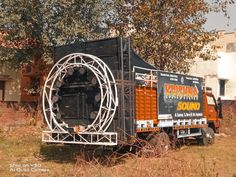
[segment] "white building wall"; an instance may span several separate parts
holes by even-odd
[[[236,52],[227,53],[225,52],[218,52],[218,54],[220,57],[220,59],[218,59],[218,78],[220,79],[224,79],[226,80],[225,91],[225,96],[221,98],[223,99],[232,100],[236,100]],[[218,93],[219,91],[219,86],[218,88]]]
[[[205,80],[205,86],[213,88],[212,89],[212,93],[213,91],[214,95],[217,95],[218,89],[218,82],[217,71],[218,63],[215,61],[203,61],[203,60],[198,58],[195,63],[191,68],[189,72],[190,75],[192,75],[204,78]]]
[[[213,94],[217,97],[221,96],[220,95],[220,88],[219,81],[220,79],[225,80],[225,95],[220,97],[224,100],[236,100],[236,48],[235,51],[227,51],[226,46],[230,43],[235,43],[236,45],[236,33],[224,33],[221,31],[220,33],[220,37],[213,45],[220,47],[217,53],[219,57],[217,60],[213,61],[203,61],[202,59],[196,58],[195,63],[190,69],[189,74],[197,76],[202,77],[205,79],[205,86],[212,88]]]

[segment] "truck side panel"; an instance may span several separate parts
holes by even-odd
[[[159,115],[170,116],[174,119],[199,118],[203,117],[203,91],[202,82],[201,78],[192,76],[188,76],[180,74],[158,71],[158,91]]]
[[[154,124],[157,124],[157,92],[156,88],[145,87],[137,86],[135,90],[136,94],[136,120],[152,120]]]

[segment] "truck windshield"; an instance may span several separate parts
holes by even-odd
[[[209,96],[207,96],[207,101],[209,105],[215,105],[215,102],[213,97]]]

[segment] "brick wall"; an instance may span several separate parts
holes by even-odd
[[[43,119],[41,115],[41,111],[37,111],[37,103],[30,103],[25,102],[21,103],[15,102],[0,102],[0,127],[3,126],[13,126],[29,124],[32,118],[36,118],[36,120],[40,121],[44,120]],[[222,100],[223,106],[222,105],[223,113],[223,117],[221,125],[222,125],[222,131],[231,134],[234,132],[236,133],[236,100],[232,101],[228,101],[224,100],[223,102]]]
[[[222,101],[223,107],[222,105],[223,118],[221,122],[221,128],[220,132],[228,134],[235,136],[236,134],[236,100],[230,101],[232,100],[224,100]]]
[[[223,113],[227,114],[226,115],[231,112],[232,113],[236,115],[236,100],[222,100],[223,108],[222,106],[223,112]]]
[[[37,104],[35,103],[27,103],[9,102],[0,102],[0,127],[3,126],[15,126],[29,124],[32,119],[37,117]]]

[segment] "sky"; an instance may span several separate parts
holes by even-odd
[[[208,20],[207,21],[205,27],[208,31],[215,30],[225,30],[227,32],[233,32],[236,28],[236,4],[232,4],[228,9],[228,12],[230,16],[230,17],[229,21],[222,13],[215,14],[217,13],[211,13],[207,15]]]

